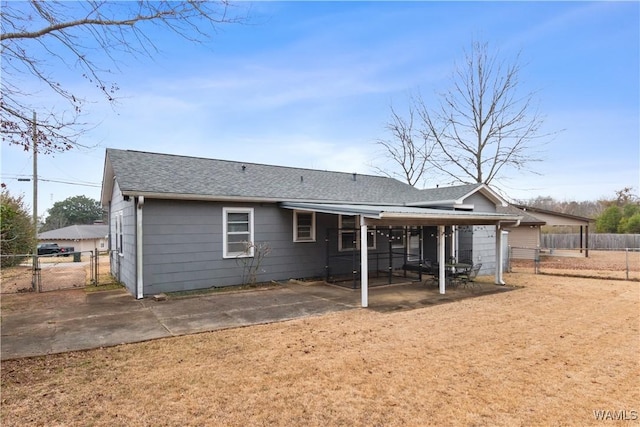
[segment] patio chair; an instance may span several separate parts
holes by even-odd
[[[471,286],[475,285],[475,280],[482,266],[482,262],[478,264],[475,264],[468,270],[457,275],[455,280],[464,287]]]
[[[404,264],[402,268],[405,272],[410,271],[421,274],[424,278],[424,282],[425,286],[428,282],[432,282],[437,274],[437,265],[434,271],[434,266],[429,259],[424,259],[422,262],[416,261]]]

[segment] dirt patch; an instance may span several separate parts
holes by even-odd
[[[639,360],[640,284],[636,282],[567,278],[527,274],[510,274],[505,279],[522,289],[407,311],[379,312],[371,310],[355,310],[299,320],[153,341],[140,344],[3,362],[1,368],[2,390],[1,412],[3,425],[288,425],[580,425],[598,424],[593,411],[604,411],[629,418],[625,425],[638,425],[640,394],[637,383],[640,372]]]
[[[576,250],[566,250],[564,251],[556,251],[553,255],[545,254],[541,255],[538,267],[540,272],[548,274],[563,275],[569,275],[583,277],[640,280],[640,252],[604,251],[590,250],[588,258]],[[511,265],[513,272],[533,272],[536,266],[533,260],[512,260]]]
[[[88,285],[91,277],[91,256],[83,255],[80,262],[74,262],[73,256],[65,257],[40,257],[40,287],[43,292],[65,289],[81,288]],[[0,284],[1,293],[33,292],[33,271],[30,259],[21,265],[2,269]],[[99,267],[100,279],[103,283],[110,275],[110,269],[108,256],[100,256],[99,261]]]

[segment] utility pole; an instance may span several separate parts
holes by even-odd
[[[33,134],[32,139],[33,137],[33,214],[34,232],[33,265],[32,287],[36,292],[40,292],[40,287],[38,271],[38,255],[37,251],[38,239],[37,240],[38,232],[38,192],[37,169],[37,136],[36,113],[34,110],[33,115],[32,130]]]

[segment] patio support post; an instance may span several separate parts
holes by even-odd
[[[363,217],[360,215],[360,240],[361,264],[360,268],[361,280],[361,306],[364,308],[368,307],[368,233],[367,226]]]
[[[496,244],[495,249],[495,257],[496,261],[495,274],[495,284],[501,285],[505,285],[502,275],[503,258],[502,245],[502,229],[500,223],[496,224],[495,240]]]
[[[445,294],[445,245],[445,226],[438,226],[437,231],[438,258],[439,270],[439,294]]]
[[[451,236],[450,243],[451,241],[450,254],[450,258],[458,260],[458,257],[456,256],[457,252],[457,247],[456,230],[456,226],[454,225],[455,226],[451,226],[450,231],[451,229]]]
[[[144,196],[139,196],[137,200],[136,227],[136,299],[141,299],[144,297],[143,284],[143,233],[143,216]]]

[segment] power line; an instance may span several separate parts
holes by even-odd
[[[52,179],[47,179],[38,177],[39,182],[40,181],[58,183],[71,185],[91,187],[99,188],[103,185],[97,183],[85,182],[76,182],[60,180]],[[20,175],[8,176],[4,175],[2,179],[11,179],[19,181],[31,181],[31,178],[28,177],[28,175]]]

